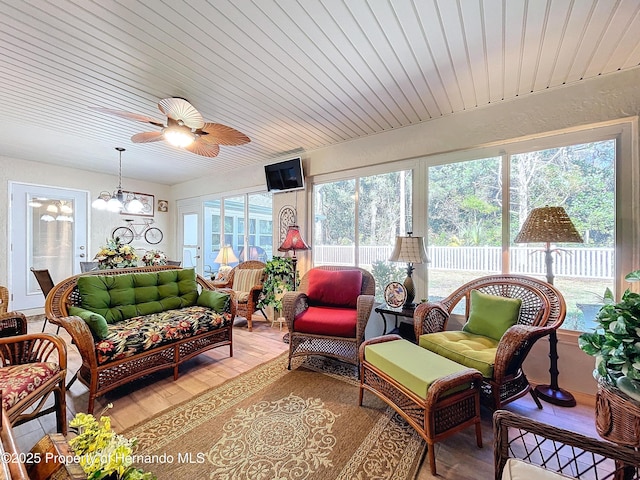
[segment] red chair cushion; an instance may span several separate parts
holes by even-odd
[[[361,292],[362,286],[362,272],[358,270],[335,270],[337,271],[318,269],[313,269],[308,272],[308,288],[306,292],[310,305],[326,305],[338,307],[350,307],[355,308],[357,305],[357,299]]]
[[[294,321],[294,331],[304,333],[354,338],[356,334],[357,314],[357,310],[347,308],[325,307],[309,307],[306,311],[298,315]]]
[[[9,409],[36,390],[59,372],[60,368],[58,364],[41,362],[9,366],[0,368],[0,388],[3,392],[2,399],[2,405],[5,409]]]

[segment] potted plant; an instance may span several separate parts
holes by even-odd
[[[640,416],[640,294],[626,289],[619,302],[610,301],[602,306],[596,318],[596,331],[581,334],[578,339],[579,348],[596,358],[596,367],[594,374],[598,382],[598,391],[596,401],[596,427],[601,436],[617,443],[633,446],[640,446],[640,428],[629,428],[628,425],[636,425]],[[624,279],[629,282],[640,281],[640,269],[628,274]]]
[[[278,312],[282,310],[282,297],[286,291],[294,291],[294,271],[292,258],[288,257],[272,257],[274,258],[266,263],[264,272],[265,274],[265,279],[263,283],[262,292],[260,299],[258,303],[258,308],[263,308],[269,306]]]

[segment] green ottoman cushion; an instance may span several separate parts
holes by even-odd
[[[479,370],[485,378],[492,378],[497,348],[499,341],[491,338],[462,331],[446,331],[422,335],[419,337],[419,346],[461,364],[467,367]]]
[[[437,355],[406,340],[395,340],[386,342],[372,344],[365,347],[365,358],[367,362],[385,373],[422,399],[426,399],[428,389],[433,382],[442,377],[467,369],[466,367],[443,357]],[[468,388],[469,383],[452,388],[448,394]]]

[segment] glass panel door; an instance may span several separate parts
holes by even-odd
[[[12,310],[20,310],[44,307],[44,297],[36,280],[29,268],[48,269],[55,283],[80,272],[79,262],[87,260],[87,212],[88,192],[16,183],[11,183],[12,206],[10,219],[11,227],[11,264],[10,271],[12,299],[11,306]]]
[[[248,249],[245,257],[243,249],[240,253],[242,259],[243,256],[246,260],[258,260],[264,262],[272,258],[273,250],[272,225],[273,224],[272,213],[272,194],[265,193],[259,194],[249,194],[248,199],[249,229],[248,234]]]

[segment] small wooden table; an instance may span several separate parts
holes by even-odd
[[[400,307],[392,307],[386,304],[381,304],[374,308],[375,313],[379,313],[382,318],[384,326],[383,329],[383,335],[391,332],[387,332],[387,323],[386,314],[393,315],[395,320],[394,327],[394,331],[399,331],[398,317],[402,317],[411,319],[411,323],[413,326],[413,318],[415,310],[414,308],[407,309]],[[407,332],[401,332],[401,334],[403,337],[408,336]],[[412,335],[408,339],[412,341],[415,341],[414,335]],[[402,333],[406,333],[403,336]]]

